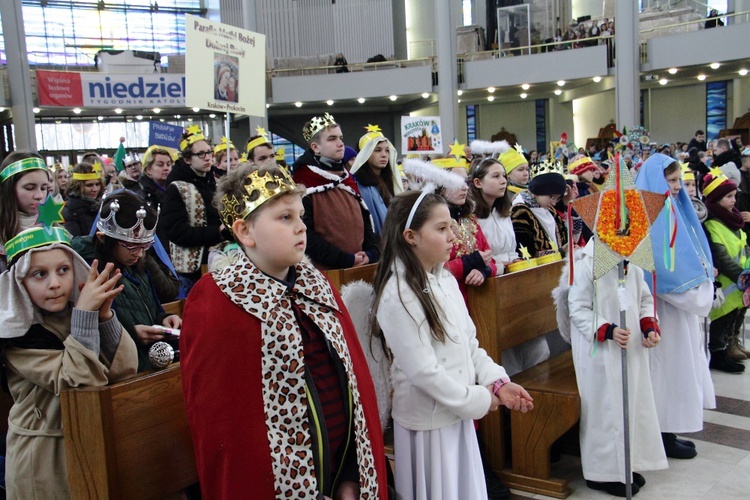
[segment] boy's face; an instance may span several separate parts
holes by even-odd
[[[683,180],[684,187],[688,195],[692,197],[696,197],[697,195],[696,182],[693,180],[685,180],[684,182]]]
[[[251,162],[259,166],[273,166],[275,163],[274,151],[273,148],[264,145],[260,145],[252,149]]]
[[[682,188],[681,181],[682,174],[681,170],[677,169],[677,170],[664,176],[667,182],[670,192],[671,196],[677,196]]]
[[[57,248],[46,251],[38,251],[31,254],[29,271],[22,282],[30,297],[33,304],[43,310],[52,313],[63,311],[67,306],[74,284],[74,275],[71,255],[64,250]]]
[[[311,142],[311,148],[316,155],[327,157],[337,161],[343,160],[345,146],[343,140],[343,136],[339,126],[331,126],[320,132],[317,140],[318,142]]]
[[[289,267],[297,264],[302,260],[306,247],[306,226],[302,221],[304,210],[302,204],[301,197],[297,195],[284,195],[270,202],[268,206],[264,206],[253,220],[244,222],[247,231],[235,231],[237,238],[246,249],[248,256],[259,269],[272,276],[282,279],[286,277]]]

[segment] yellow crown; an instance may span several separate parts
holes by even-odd
[[[184,151],[191,145],[196,142],[201,140],[205,140],[201,127],[198,125],[193,125],[187,128],[187,137],[180,142],[180,150]]]
[[[308,144],[317,133],[326,128],[337,125],[337,124],[333,116],[326,112],[322,117],[313,117],[303,129],[303,135]]]
[[[216,146],[215,147],[213,151],[214,155],[218,155],[220,152],[225,151],[227,150],[227,146],[229,146],[230,150],[234,150],[236,149],[233,143],[226,137],[222,137],[221,142]]]
[[[552,161],[548,160],[543,162],[536,164],[531,167],[530,174],[530,179],[544,174],[555,173],[562,175],[564,174],[563,164],[559,161]]]
[[[224,226],[231,230],[234,221],[247,218],[250,214],[266,202],[280,195],[296,191],[296,184],[288,172],[284,169],[275,169],[263,172],[256,170],[252,171],[246,178],[244,189],[245,193],[240,199],[231,194],[224,195],[221,200],[221,205],[219,214]]]

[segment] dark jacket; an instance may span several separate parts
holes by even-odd
[[[124,286],[123,290],[115,299],[112,306],[117,313],[117,317],[122,325],[128,332],[135,342],[138,350],[138,372],[154,368],[149,361],[148,352],[151,346],[141,343],[136,336],[135,325],[160,325],[167,315],[162,308],[159,296],[165,296],[176,297],[180,285],[176,279],[164,274],[155,260],[149,254],[144,258],[145,265],[140,271],[136,265],[128,268],[118,266],[123,274],[118,284]],[[73,238],[72,247],[90,264],[96,256],[94,250],[93,237]],[[106,264],[103,259],[99,258],[101,271]]]
[[[724,165],[732,161],[738,169],[742,164],[740,153],[733,148],[731,146],[729,150],[725,151],[718,155],[714,155],[713,160],[712,167],[719,167]]]
[[[705,141],[700,142],[694,137],[689,141],[688,146],[688,151],[693,148],[695,148],[699,151],[707,151],[707,145]]]
[[[221,223],[217,209],[213,206],[213,197],[216,187],[214,177],[209,173],[203,177],[198,176],[190,167],[178,159],[167,180],[168,184],[165,194],[158,227],[159,232],[163,231],[168,240],[179,246],[188,247],[206,247],[203,257],[202,264],[207,264],[208,248],[221,242],[223,238],[219,230]],[[203,200],[205,208],[206,227],[190,227],[186,206],[175,185],[171,185],[175,181],[185,181],[195,186]]]
[[[161,187],[152,179],[146,175],[143,175],[139,181],[143,191],[143,197],[147,205],[151,207],[155,210],[159,207],[163,208],[164,200],[166,193],[166,189]],[[157,237],[167,251],[169,251],[169,247],[167,235],[164,228],[161,224],[157,229]]]
[[[354,254],[343,250],[325,239],[322,235],[315,230],[315,216],[312,198],[319,193],[314,193],[303,197],[302,201],[304,209],[303,221],[307,227],[307,245],[306,252],[313,261],[332,269],[353,267],[354,262]],[[362,249],[368,256],[370,263],[378,262],[380,256],[379,239],[373,228],[370,214],[363,203],[359,203],[364,226],[364,234]],[[319,162],[310,149],[309,149],[293,163],[294,178],[299,182],[297,173],[303,166],[312,165],[325,170],[329,168]],[[342,221],[342,228],[346,227],[345,221]]]
[[[74,236],[88,236],[98,214],[101,202],[101,199],[95,199],[85,198],[76,193],[70,193],[63,208],[62,215],[65,221],[63,226]]]

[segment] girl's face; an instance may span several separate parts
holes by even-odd
[[[239,156],[237,150],[231,148],[230,153],[230,171],[237,167],[239,164]]]
[[[666,181],[668,185],[671,196],[677,196],[682,188],[681,179],[683,173],[679,169],[665,176]]]
[[[507,181],[504,168],[498,163],[493,163],[489,168],[485,176],[481,179],[477,178],[473,180],[474,184],[482,193],[483,198],[491,205],[495,200],[504,196],[507,188]]]
[[[38,206],[43,203],[47,196],[51,185],[47,171],[42,170],[34,170],[22,175],[15,187],[18,210],[28,215],[34,215],[38,214]]]
[[[444,189],[446,200],[450,203],[457,206],[462,206],[466,201],[468,193],[468,186],[465,182],[459,189]],[[467,176],[466,170],[462,168],[454,168],[450,171],[460,176],[465,180]]]
[[[171,171],[173,164],[172,158],[168,155],[162,154],[155,155],[152,163],[149,169],[149,174],[152,179],[157,182],[162,183],[166,182],[167,177]]]
[[[404,237],[414,250],[416,256],[425,270],[429,272],[435,265],[449,260],[455,238],[451,226],[452,219],[447,205],[441,203],[433,206],[427,219],[420,229],[416,230],[408,229],[404,231]]]
[[[378,173],[384,169],[387,165],[389,160],[390,152],[389,148],[387,143],[383,141],[377,144],[371,155],[368,160],[368,163],[373,170]]]
[[[554,195],[533,195],[536,201],[540,207],[548,209],[552,208],[561,200],[561,196],[556,194]]]
[[[101,181],[97,180],[86,180],[81,187],[81,192],[82,196],[93,199],[97,198],[99,193],[101,189]]]
[[[65,189],[67,186],[69,179],[69,174],[67,170],[62,169],[57,172],[56,177],[57,183],[60,188],[61,189]]]
[[[210,169],[213,161],[213,151],[206,141],[201,140],[192,144],[191,149],[192,154],[183,161],[190,166],[190,168],[200,176],[204,176]]]
[[[67,306],[74,284],[74,275],[71,255],[63,249],[56,248],[51,250],[33,252],[30,257],[30,266],[27,274],[22,283],[28,293],[33,304],[43,310],[52,313],[63,311]]]
[[[507,173],[507,179],[515,184],[524,185],[528,184],[529,180],[529,164],[522,164],[511,171]]]
[[[696,181],[692,180],[685,180],[684,182],[683,180],[684,187],[688,195],[692,197],[696,197],[697,195]]]
[[[732,211],[735,205],[736,201],[736,195],[737,191],[735,190],[726,194],[719,202],[719,206],[720,206],[728,211]]]

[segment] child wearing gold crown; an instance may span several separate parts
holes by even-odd
[[[321,117],[315,117],[305,124],[303,134],[311,147],[293,164],[294,180],[306,186],[307,194],[303,200],[305,225],[307,226],[308,246],[306,251],[315,266],[321,269],[351,268],[376,262],[379,258],[378,236],[374,232],[371,214],[360,194],[355,180],[346,170],[343,163],[344,145],[341,129],[332,116],[327,113]]]
[[[88,235],[94,223],[101,204],[101,197],[104,192],[100,164],[78,163],[73,169],[72,179],[69,184],[67,201],[62,213],[65,220],[65,227],[72,236],[84,236]]]
[[[532,168],[532,177],[527,191],[521,191],[513,200],[511,216],[519,252],[523,256],[527,251],[529,256],[533,258],[565,250],[567,243],[567,233],[564,222],[557,214],[554,207],[566,193],[567,185],[558,163],[540,163]]]
[[[45,226],[27,229],[5,243],[11,268],[0,276],[0,337],[7,387],[14,401],[8,421],[6,468],[6,489],[9,498],[69,498],[61,416],[60,392],[66,389],[87,386],[99,387],[130,377],[136,372],[137,360],[135,345],[123,329],[111,307],[112,301],[123,289],[117,284],[122,275],[108,263],[101,273],[87,265],[70,247],[70,237],[65,229]]]
[[[204,275],[193,288],[185,306],[181,339],[181,365],[186,408],[196,454],[196,461],[203,497],[215,499],[243,497],[251,493],[254,498],[388,498],[381,428],[374,388],[357,335],[339,295],[321,273],[312,266],[301,262],[307,241],[302,200],[303,191],[284,170],[275,169],[249,172],[243,165],[222,179],[216,195],[222,219],[243,249],[238,261],[220,270]]]
[[[153,342],[164,340],[177,346],[177,338],[170,336],[165,337],[165,329],[180,329],[181,323],[179,316],[166,314],[160,304],[173,300],[179,292],[179,281],[170,273],[165,273],[154,258],[148,252],[153,244],[158,215],[154,209],[146,205],[142,199],[129,192],[120,192],[107,195],[100,210],[96,233],[92,236],[73,238],[72,247],[90,264],[98,260],[101,272],[105,263],[112,263],[123,276],[121,283],[123,290],[114,301],[113,306],[121,323],[136,343],[138,350],[138,371],[154,369],[149,360],[148,351]]]

